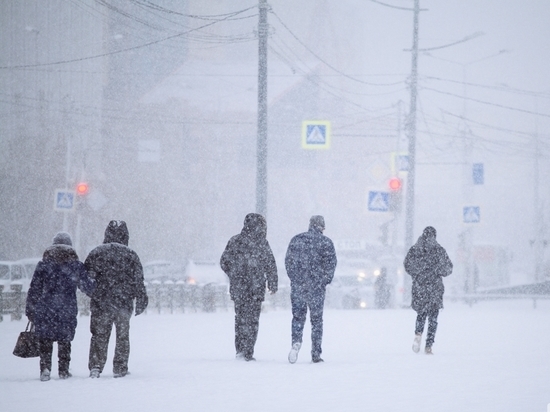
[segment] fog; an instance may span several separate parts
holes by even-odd
[[[217,261],[229,237],[240,231],[245,214],[256,210],[256,155],[258,87],[258,2],[249,0],[215,1],[32,0],[0,3],[0,259],[11,260],[39,256],[57,231],[65,229],[73,235],[81,259],[100,242],[109,219],[125,219],[130,231],[130,245],[145,262],[157,259]],[[429,224],[437,228],[439,241],[458,263],[466,236],[470,245],[503,253],[509,275],[503,282],[543,280],[550,272],[544,249],[548,235],[550,90],[548,67],[550,60],[550,5],[544,0],[466,0],[458,2],[420,0],[414,238]],[[277,257],[283,256],[291,236],[306,229],[311,214],[325,215],[326,234],[336,241],[352,240],[400,258],[405,248],[405,201],[400,212],[372,212],[368,206],[368,191],[387,191],[387,181],[397,174],[407,186],[407,172],[395,171],[394,155],[408,151],[411,92],[410,84],[413,35],[413,0],[368,1],[364,0],[269,0],[267,205],[268,239]],[[309,119],[331,122],[330,149],[316,150],[302,148],[302,122]],[[76,212],[54,210],[55,189],[73,189],[81,180],[89,184],[89,192],[79,198]],[[462,223],[464,206],[480,207],[480,223]],[[483,163],[483,185],[472,184],[472,163]],[[381,239],[387,227],[388,240]]]

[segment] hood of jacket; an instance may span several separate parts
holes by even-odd
[[[243,228],[241,232],[242,235],[247,237],[254,238],[266,238],[267,234],[267,224],[265,219],[262,215],[255,213],[249,213],[245,218]]]
[[[113,220],[109,222],[109,223],[105,231],[104,243],[119,243],[128,246],[129,236],[129,232],[125,221],[119,220]]]

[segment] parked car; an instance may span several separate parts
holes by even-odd
[[[6,292],[12,291],[20,287],[23,292],[27,292],[33,275],[28,276],[25,267],[22,263],[14,261],[0,261],[0,285],[3,286],[3,291]]]
[[[26,258],[18,260],[17,263],[19,263],[23,265],[25,269],[26,275],[29,280],[32,280],[33,275],[37,265],[40,260],[41,262],[41,258],[36,257],[34,258]]]

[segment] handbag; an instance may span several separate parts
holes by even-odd
[[[34,331],[34,325],[29,321],[26,326],[25,331],[20,333],[15,346],[13,353],[16,356],[23,358],[29,358],[36,357],[40,356],[39,345],[39,340]]]

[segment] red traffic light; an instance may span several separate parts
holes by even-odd
[[[389,182],[389,186],[390,190],[394,191],[398,191],[400,190],[402,186],[402,182],[400,178],[394,177],[395,178],[391,178]]]
[[[76,193],[79,195],[85,195],[88,193],[89,189],[89,187],[87,183],[81,182],[83,183],[79,183],[76,187]]]

